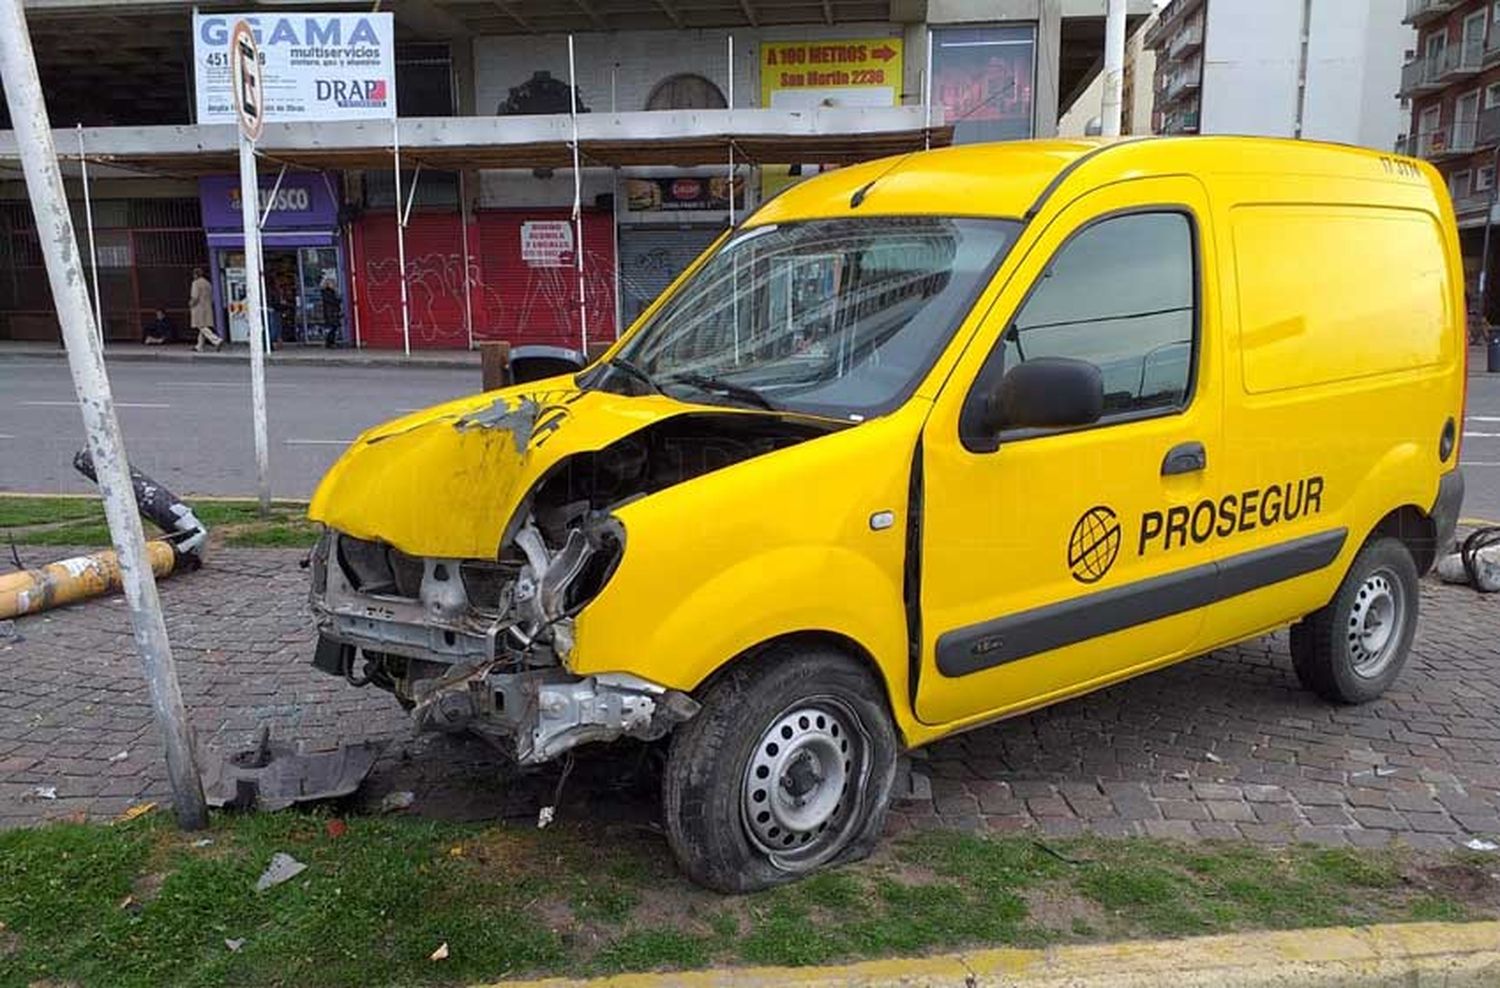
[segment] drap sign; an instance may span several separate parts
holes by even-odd
[[[261,109],[265,118],[277,122],[394,119],[396,111],[394,71],[393,15],[389,13],[262,13],[193,15],[197,121],[204,124],[236,123],[236,90],[232,73],[232,41],[236,22],[247,22],[259,48]]]
[[[521,253],[523,262],[530,267],[564,267],[573,264],[574,234],[572,224],[567,221],[524,221],[521,226]]]

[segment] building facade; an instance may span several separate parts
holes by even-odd
[[[561,4],[546,0],[477,4],[451,0],[395,0],[397,108],[400,118],[501,118],[566,114],[572,99],[589,116],[656,111],[691,123],[697,113],[727,108],[928,107],[963,142],[1055,135],[1060,113],[1085,87],[1102,53],[1105,0],[832,0],[799,8],[748,0],[704,0],[690,9],[617,0]],[[275,168],[273,157],[260,176],[267,307],[274,332],[287,344],[323,342],[328,336],[372,347],[466,347],[481,339],[575,345],[612,339],[727,225],[785,186],[830,166],[826,162],[758,160],[584,167],[581,172],[582,242],[575,244],[573,172],[568,167],[435,167],[413,152],[397,177],[390,168]],[[90,165],[95,251],[106,340],[132,341],[160,307],[186,338],[187,285],[196,266],[211,276],[221,332],[245,340],[243,242],[235,174],[121,168],[97,159]],[[194,128],[191,13],[283,15],[285,4],[29,0],[27,9],[54,126]],[[57,339],[22,182],[0,175],[0,339]],[[89,94],[150,91],[149,100],[101,102]],[[1131,0],[1132,28],[1150,11],[1150,0]],[[71,196],[83,200],[77,164],[69,163]],[[569,87],[571,36],[576,90]]]
[[[1500,146],[1500,2],[1485,0],[1407,0],[1404,19],[1418,34],[1402,71],[1401,92],[1410,102],[1409,126],[1398,146],[1403,152],[1431,161],[1445,177],[1458,218],[1472,317],[1479,315],[1478,275],[1483,251],[1483,226],[1494,195],[1496,153]],[[1492,304],[1486,316],[1492,324],[1500,321],[1500,309]]]
[[[1313,139],[1388,149],[1404,128],[1404,111],[1397,93],[1401,79],[1394,66],[1413,41],[1412,27],[1402,22],[1403,0],[1259,0],[1252,4],[1228,0],[1170,0],[1145,41],[1158,52],[1155,124],[1158,133],[1248,134]]]

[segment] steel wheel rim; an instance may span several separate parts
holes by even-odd
[[[847,838],[851,822],[859,819],[869,767],[870,739],[858,716],[845,702],[831,696],[801,699],[773,718],[752,749],[744,774],[741,800],[743,829],[749,842],[781,870],[804,871],[818,866],[838,851]]]
[[[1346,627],[1346,635],[1355,674],[1365,678],[1373,678],[1381,674],[1393,661],[1404,635],[1407,607],[1398,577],[1389,569],[1381,568],[1370,574],[1361,584],[1356,592]]]

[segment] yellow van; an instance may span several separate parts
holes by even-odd
[[[1452,535],[1464,489],[1457,465],[1465,376],[1463,281],[1453,213],[1437,172],[1408,158],[1306,142],[1193,137],[1102,143],[1050,141],[946,149],[854,166],[802,183],[767,203],[702,256],[602,358],[580,373],[451,402],[367,431],[327,474],[310,509],[327,530],[313,557],[318,668],[392,691],[424,728],[480,731],[525,763],[544,762],[589,741],[668,738],[662,813],[673,851],[694,880],[727,891],[759,889],[868,852],[880,834],[902,751],[1288,625],[1297,676],[1335,703],[1373,699],[1398,675],[1415,631],[1419,578]]]

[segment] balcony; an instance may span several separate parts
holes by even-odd
[[[1482,111],[1479,115],[1476,134],[1476,149],[1483,149],[1495,147],[1500,141],[1500,105]]]
[[[1200,49],[1203,43],[1203,23],[1201,18],[1185,24],[1171,39],[1167,47],[1168,57],[1176,59]]]
[[[1429,59],[1420,56],[1402,66],[1400,91],[1399,95],[1406,98],[1433,93],[1442,90],[1442,84],[1437,81],[1435,67]]]
[[[1462,0],[1407,0],[1403,23],[1418,26],[1445,15],[1461,5]]]
[[[1162,121],[1160,132],[1164,134],[1190,134],[1197,133],[1199,128],[1199,111],[1195,109],[1186,109],[1167,114]]]
[[[1491,202],[1491,194],[1489,190],[1482,191],[1472,191],[1464,195],[1452,198],[1455,212],[1460,218],[1466,218],[1477,214],[1482,215]]]
[[[1450,44],[1439,54],[1431,74],[1436,81],[1444,85],[1464,79],[1477,73],[1482,69],[1484,57],[1483,39],[1472,39],[1460,44]]]
[[[1429,160],[1436,161],[1471,153],[1476,149],[1478,121],[1459,121],[1434,130],[1416,135],[1415,147],[1407,152]]]

